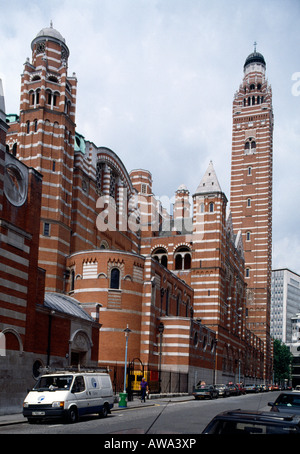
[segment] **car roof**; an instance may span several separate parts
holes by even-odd
[[[217,415],[216,418],[221,419],[228,419],[233,420],[231,419],[247,420],[260,421],[276,423],[276,422],[280,423],[284,422],[286,423],[291,422],[295,424],[300,424],[300,416],[292,413],[287,413],[283,415],[282,413],[269,412],[257,411],[251,411],[239,409],[235,409],[237,410],[232,410],[223,412]]]

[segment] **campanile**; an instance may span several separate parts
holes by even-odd
[[[244,76],[241,84],[234,97],[233,104],[232,154],[231,163],[231,183],[230,204],[233,226],[235,231],[241,230],[243,236],[245,259],[245,279],[247,284],[246,327],[263,340],[265,345],[264,356],[264,373],[265,379],[271,379],[272,375],[270,327],[270,298],[272,259],[272,175],[273,129],[272,90],[266,78],[266,63],[263,55],[257,52],[255,47],[253,52],[247,58],[244,65]]]
[[[46,270],[46,291],[64,291],[65,257],[70,254],[72,195],[74,155],[76,91],[77,81],[75,76],[68,77],[68,64],[69,50],[62,35],[51,26],[41,30],[31,43],[32,55],[32,61],[26,61],[21,79],[20,122],[17,141],[19,157],[25,164],[38,170],[43,176],[43,182],[40,233],[39,266]]]

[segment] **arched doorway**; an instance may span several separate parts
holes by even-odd
[[[85,365],[89,363],[90,357],[91,349],[93,345],[89,335],[85,330],[80,329],[75,331],[72,336],[69,342],[70,346],[70,354],[69,352],[70,364],[72,366]]]

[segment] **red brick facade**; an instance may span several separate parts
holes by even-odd
[[[136,169],[129,173],[115,152],[106,147],[98,147],[75,132],[76,76],[68,77],[67,70],[69,51],[61,34],[51,27],[41,31],[32,42],[32,62],[26,62],[22,76],[20,116],[9,116],[10,123],[6,141],[10,158],[14,161],[13,153],[24,164],[37,170],[30,170],[36,177],[42,174],[43,180],[38,179],[41,196],[41,215],[33,214],[35,220],[40,220],[38,241],[38,222],[33,225],[36,239],[34,246],[36,265],[45,270],[46,303],[39,305],[35,315],[35,350],[39,355],[46,349],[45,324],[52,329],[51,355],[64,355],[69,364],[86,359],[82,351],[66,351],[65,344],[70,341],[69,331],[75,332],[87,322],[65,317],[54,325],[50,315],[59,294],[61,304],[71,307],[74,302],[70,297],[80,302],[82,308],[101,326],[99,339],[93,326],[89,339],[90,360],[97,360],[99,365],[124,365],[125,329],[128,324],[131,332],[128,344],[128,360],[137,359],[152,371],[185,372],[188,376],[188,391],[200,379],[225,382],[240,379],[244,381],[263,378],[264,347],[262,341],[246,327],[246,285],[244,277],[245,260],[241,228],[234,226],[232,215],[227,213],[227,199],[220,186],[211,162],[194,195],[183,184],[176,192],[172,216],[158,201],[152,191],[152,175],[148,170]],[[161,336],[158,330],[162,323],[164,329]]]
[[[265,75],[266,65],[264,57],[256,51],[248,56],[244,66],[244,77],[241,85],[235,95],[233,103],[233,133],[231,173],[231,209],[234,228],[241,230],[244,239],[245,261],[245,272],[247,287],[247,328],[264,341],[265,354],[264,375],[267,380],[272,380],[272,347],[270,333],[271,268],[272,264],[272,178],[273,128],[272,91]]]

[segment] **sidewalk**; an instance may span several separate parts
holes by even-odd
[[[115,402],[113,409],[110,411],[123,411],[129,409],[142,407],[147,406],[152,406],[164,404],[170,401],[174,402],[194,399],[193,396],[189,395],[186,393],[181,393],[179,394],[164,394],[150,395],[150,398],[145,401],[146,402],[141,402],[140,398],[135,396],[132,401],[127,402],[127,407],[119,407],[119,403]],[[27,422],[27,418],[24,418],[23,413],[15,413],[17,414],[4,415],[0,415],[0,426],[25,423]]]

